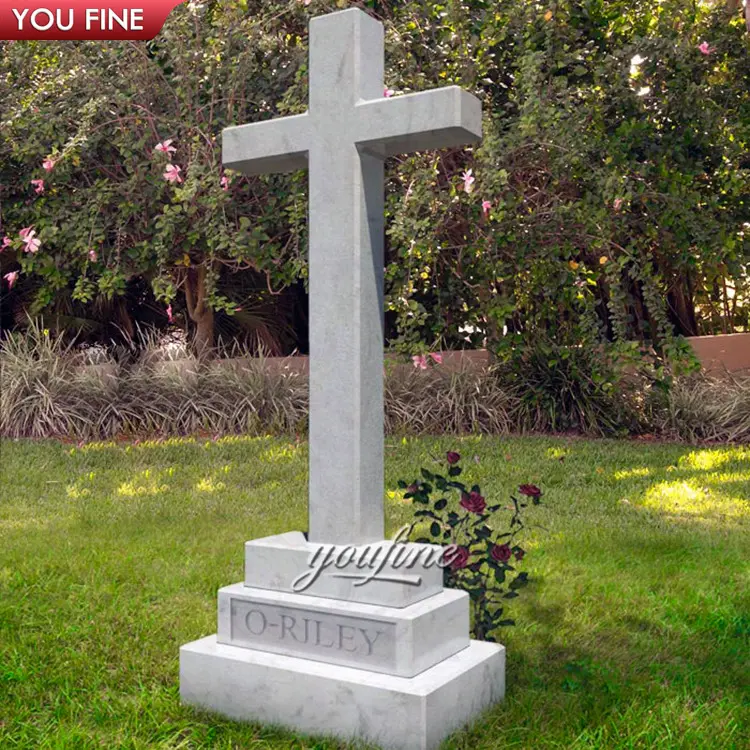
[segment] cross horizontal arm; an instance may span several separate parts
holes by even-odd
[[[415,151],[466,145],[480,141],[482,133],[481,104],[476,97],[456,86],[391,98],[387,98],[362,102],[356,105],[357,119],[357,143],[360,149],[378,156],[385,157]]]
[[[310,146],[310,132],[309,117],[306,113],[277,119],[228,128],[223,131],[222,159],[225,167],[249,175],[289,172],[308,168],[308,150]]]

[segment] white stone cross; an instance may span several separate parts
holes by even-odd
[[[223,136],[223,159],[225,166],[248,175],[309,169],[309,307],[310,335],[309,540],[317,543],[362,544],[384,539],[384,449],[383,362],[384,337],[383,258],[384,228],[384,158],[397,154],[477,142],[481,137],[481,102],[456,86],[384,99],[384,37],[382,24],[358,9],[350,9],[311,19],[309,38],[309,110],[304,114],[225,129]]]

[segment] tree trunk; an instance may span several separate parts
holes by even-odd
[[[196,327],[193,339],[193,343],[196,353],[199,358],[205,358],[212,355],[214,347],[214,313],[209,307],[204,312],[198,319],[194,319]]]
[[[193,338],[193,347],[197,356],[202,359],[212,356],[214,345],[214,313],[206,299],[206,268],[201,266],[188,269],[185,281],[185,293],[187,310],[191,320],[196,326]]]
[[[695,308],[692,300],[691,287],[686,273],[682,273],[675,280],[667,295],[668,304],[672,313],[671,317],[678,329],[678,333],[687,336],[696,336],[698,332],[695,313]]]

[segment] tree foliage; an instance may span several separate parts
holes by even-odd
[[[472,153],[424,154],[401,161],[390,192],[390,242],[394,260],[389,267],[389,306],[397,313],[402,341],[457,341],[468,326],[474,344],[487,338],[495,348],[515,347],[536,337],[569,344],[636,340],[668,346],[674,334],[726,333],[748,323],[748,204],[750,193],[750,47],[740,12],[728,17],[725,7],[682,2],[472,2],[414,2],[393,8],[387,84],[400,91],[425,88],[436,80],[468,86],[482,97],[485,114],[483,145]],[[469,168],[476,179],[467,189],[460,175]]]
[[[222,276],[241,270],[252,272],[256,281],[249,303],[257,305],[303,273],[305,197],[302,176],[242,180],[222,170],[220,132],[228,125],[287,113],[305,51],[302,40],[306,20],[302,11],[274,20],[241,2],[177,8],[156,40],[148,44],[83,42],[6,44],[3,49],[5,91],[0,104],[4,116],[2,145],[3,225],[23,276],[36,279],[29,311],[36,314],[65,296],[83,304],[123,295],[132,278],[145,278],[170,315],[177,294],[195,327],[199,350],[212,346],[214,312],[239,313],[245,300],[230,298],[222,289]],[[30,227],[41,246],[31,249],[19,232]]]
[[[16,291],[32,295],[32,314],[70,298],[82,304],[119,297],[138,279],[147,281],[162,306],[182,306],[197,328],[199,348],[211,345],[214,310],[232,314],[246,304],[261,304],[284,286],[306,276],[305,175],[244,178],[221,171],[220,134],[225,126],[303,111],[306,106],[306,38],[308,17],[349,5],[364,7],[386,23],[386,85],[398,94],[456,83],[483,99],[485,138],[479,148],[408,155],[388,162],[386,299],[390,342],[411,352],[434,346],[487,345],[499,352],[517,351],[537,340],[556,346],[641,342],[667,353],[675,350],[674,334],[730,332],[748,327],[748,246],[750,179],[750,45],[741,5],[678,0],[521,2],[508,0],[460,0],[357,3],[231,0],[178,6],[153,43],[4,43],[0,60],[0,167],[1,233],[12,241],[0,257],[3,275],[18,272]],[[230,274],[241,270],[254,281],[241,299],[229,292]],[[18,232],[31,226],[42,246],[34,254]],[[154,151],[169,138],[176,153]],[[165,176],[169,163],[181,169],[170,182]]]

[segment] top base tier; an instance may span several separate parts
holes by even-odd
[[[443,591],[443,569],[438,564],[442,548],[436,545],[384,541],[367,545],[351,546],[309,543],[301,532],[289,532],[284,534],[248,541],[245,546],[245,586],[291,593],[346,600],[353,602],[403,608]]]

